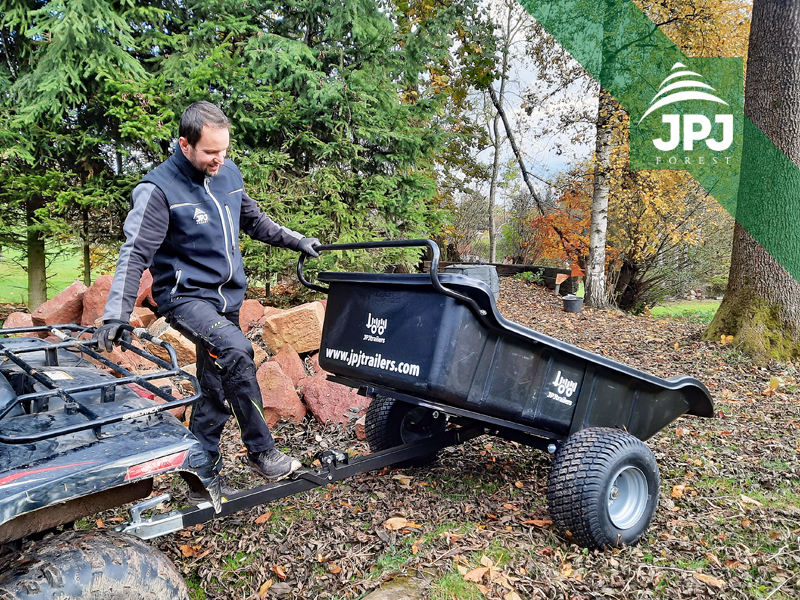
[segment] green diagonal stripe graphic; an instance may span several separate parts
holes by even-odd
[[[800,170],[743,113],[743,92],[731,91],[741,87],[742,59],[687,58],[631,0],[520,0],[521,5],[631,114],[631,168],[679,168],[687,171],[796,279],[800,280],[800,245],[796,232],[800,230]],[[687,70],[699,74],[693,79],[711,85],[727,106],[712,102],[691,101],[688,111],[705,115],[713,123],[713,113],[721,111],[736,115],[736,137],[734,143],[724,152],[713,153],[700,141],[691,153],[681,146],[672,153],[662,154],[659,166],[647,162],[654,160],[652,139],[668,132],[657,111],[643,119],[641,129],[637,122],[645,114],[677,62],[685,65]],[[675,165],[663,164],[672,154],[676,159]]]

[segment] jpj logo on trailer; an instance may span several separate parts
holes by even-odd
[[[381,337],[385,331],[388,325],[388,319],[373,317],[370,311],[365,326],[370,333],[364,334],[363,341],[370,341],[380,343],[385,343],[385,338]]]

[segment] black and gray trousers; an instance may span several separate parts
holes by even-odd
[[[216,470],[220,469],[219,441],[224,427],[231,414],[235,417],[244,444],[249,452],[255,453],[274,448],[274,441],[264,418],[261,394],[256,378],[256,368],[252,346],[239,327],[239,310],[219,314],[210,302],[202,300],[189,300],[172,309],[167,315],[168,322],[196,344],[197,358],[197,376],[201,389],[201,397],[192,408],[189,428],[209,454]]]

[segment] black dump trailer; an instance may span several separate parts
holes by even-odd
[[[633,544],[644,534],[654,514],[659,495],[659,474],[654,455],[643,442],[682,415],[713,416],[713,403],[705,385],[691,377],[660,378],[571,345],[506,320],[498,312],[491,290],[484,283],[461,275],[437,274],[438,247],[430,240],[324,245],[320,250],[417,246],[428,247],[433,258],[429,274],[394,274],[323,272],[317,276],[327,287],[310,284],[302,275],[302,258],[297,273],[306,285],[329,294],[319,359],[321,367],[373,398],[367,416],[367,436],[373,451],[439,435],[455,425],[481,424],[485,432],[555,454],[548,485],[548,504],[555,525],[588,548]],[[402,464],[422,464],[436,457],[434,453]]]

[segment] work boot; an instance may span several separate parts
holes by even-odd
[[[227,501],[228,497],[237,492],[238,490],[230,486],[227,481],[223,476],[218,474],[214,480],[214,483],[219,482],[220,496],[221,503]],[[187,495],[187,503],[193,506],[196,506],[204,502],[208,502],[208,500],[200,493],[190,489]]]
[[[252,470],[256,473],[268,479],[279,480],[288,476],[302,466],[300,461],[282,453],[273,447],[271,449],[256,453],[248,453],[248,461]]]

